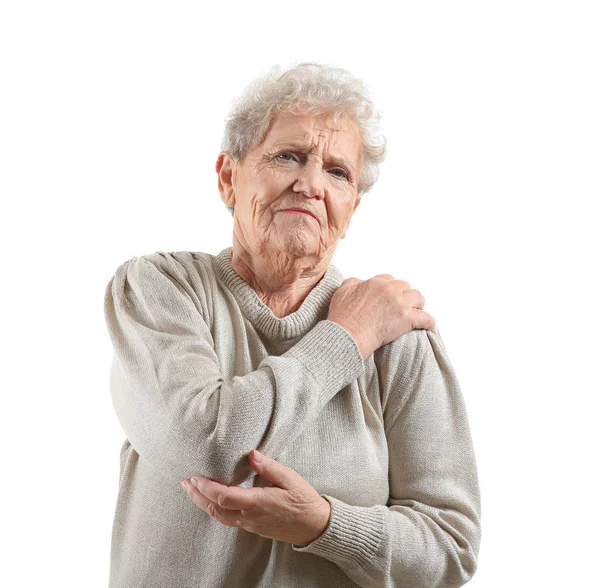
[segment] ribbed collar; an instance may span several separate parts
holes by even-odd
[[[292,338],[306,333],[320,321],[326,318],[331,297],[344,280],[342,273],[334,264],[330,263],[323,277],[313,288],[296,311],[282,318],[277,317],[267,305],[261,300],[256,292],[233,268],[232,261],[233,247],[229,246],[214,256],[218,276],[223,284],[232,292],[243,314],[257,330],[269,337],[278,338]]]

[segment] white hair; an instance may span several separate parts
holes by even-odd
[[[312,62],[305,62],[294,65],[287,70],[278,65],[273,66],[266,74],[262,75],[249,84],[240,95],[234,99],[232,108],[226,122],[221,150],[226,152],[237,162],[242,161],[250,149],[263,141],[274,119],[281,113],[299,111],[303,114],[319,115],[332,115],[335,123],[345,114],[358,127],[361,142],[358,199],[372,188],[379,176],[379,164],[384,161],[386,154],[386,140],[379,128],[381,116],[374,108],[365,84],[345,69]],[[234,215],[234,206],[227,206],[229,211]]]

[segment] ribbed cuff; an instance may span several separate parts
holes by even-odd
[[[342,567],[346,566],[350,569],[363,569],[371,565],[374,557],[380,546],[383,537],[386,512],[387,507],[383,505],[368,507],[350,505],[332,496],[321,494],[331,505],[331,513],[329,525],[321,536],[305,547],[299,547],[292,544],[294,551],[314,554],[329,560]]]
[[[343,327],[338,323],[328,320],[322,320],[296,344],[282,356],[291,356],[301,361],[317,382],[322,388],[323,394],[330,396],[332,391],[336,393],[342,388],[357,379],[365,371],[365,366],[361,351],[354,337]]]

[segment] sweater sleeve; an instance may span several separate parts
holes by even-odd
[[[199,474],[227,485],[240,485],[254,473],[248,459],[248,452],[254,448],[275,458],[316,419],[329,400],[365,370],[361,352],[352,335],[338,323],[323,319],[295,345],[282,355],[265,357],[255,371],[225,379],[220,369],[212,335],[202,313],[203,306],[184,276],[184,272],[171,257],[168,264],[155,253],[130,259],[119,266],[105,288],[104,314],[114,351],[110,374],[111,398],[119,421],[133,448],[161,475],[167,476],[178,486],[183,479]]]
[[[480,524],[480,493],[476,463],[464,400],[454,371],[449,360],[438,330],[414,330],[376,351],[375,358],[379,373],[382,396],[385,400],[384,417],[389,454],[389,499],[387,505],[368,507],[349,505],[333,496],[321,495],[332,504],[330,522],[324,533],[312,543],[304,547],[293,546],[295,551],[313,553],[334,562],[357,584],[365,588],[450,588],[464,586],[476,572],[481,535]]]

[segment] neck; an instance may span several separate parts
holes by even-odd
[[[233,269],[253,288],[259,297],[271,310],[277,318],[282,318],[296,311],[310,292],[322,278],[326,271],[330,262],[330,258],[317,260],[313,257],[296,257],[282,251],[274,251],[267,247],[263,250],[254,252],[243,246],[234,234],[231,261]]]

